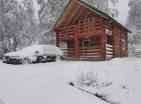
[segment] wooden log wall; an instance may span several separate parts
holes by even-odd
[[[67,57],[84,58],[96,58],[105,59],[106,57],[106,44],[105,27],[105,19],[102,17],[98,15],[96,15],[92,12],[90,12],[87,10],[84,11],[86,12],[82,15],[80,15],[81,18],[75,23],[76,24],[71,26],[65,27],[60,29],[59,34],[59,39],[60,41],[64,41],[68,42],[68,49],[64,50],[65,56]],[[100,46],[94,47],[96,46],[93,46],[85,48],[81,48],[80,45],[80,40],[82,39],[86,39],[94,37],[95,36],[100,36],[101,38],[101,42]],[[73,44],[68,41],[73,41],[74,44]],[[73,49],[71,45],[73,45],[74,48]],[[90,20],[92,21],[89,21]]]
[[[122,28],[112,23],[113,21],[108,20],[101,16],[87,9],[84,9],[83,7],[79,7],[81,8],[81,14],[77,15],[72,21],[70,20],[66,23],[70,25],[63,25],[65,26],[58,29],[57,34],[56,40],[57,39],[56,45],[59,46],[59,42],[63,41],[68,43],[68,49],[65,49],[64,52],[66,57],[85,58],[94,58],[98,57],[99,58],[106,59],[107,57],[107,45],[107,40],[106,29],[108,29],[112,31],[113,44],[112,42],[113,48],[112,46],[113,57],[120,57],[127,56],[128,52],[127,54],[128,47],[127,44],[127,32],[123,30],[122,29]],[[101,44],[99,47],[95,48],[93,46],[86,48],[81,48],[80,45],[80,40],[82,39],[86,39],[94,37],[95,36],[100,36],[101,38]],[[124,46],[127,49],[123,49]],[[125,42],[122,41],[126,40],[125,41]],[[77,18],[78,20],[75,19]],[[74,43],[71,43],[72,42]],[[108,53],[109,55],[109,52]]]
[[[121,28],[115,25],[114,25],[113,29],[114,37],[114,57],[124,57],[128,56],[128,40],[127,35],[128,33]]]

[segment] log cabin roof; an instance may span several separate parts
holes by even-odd
[[[77,13],[78,16],[80,12],[81,13],[83,10],[81,11],[82,8],[80,7],[82,6],[94,12],[99,15],[100,15],[105,18],[111,20],[113,20],[111,21],[117,24],[117,25],[121,27],[128,32],[132,33],[131,32],[127,27],[126,27],[112,17],[108,14],[90,4],[89,3],[82,0],[70,0],[70,1],[66,7],[57,21],[54,26],[52,30],[54,30],[54,31],[58,29],[62,24],[66,24],[66,26],[68,22],[69,24],[68,20],[69,22],[69,19],[73,17],[74,20],[74,17],[73,16]],[[71,12],[70,14],[68,13]]]

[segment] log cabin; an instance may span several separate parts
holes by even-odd
[[[64,59],[71,60],[86,60],[91,61],[96,60],[107,60],[118,57],[127,57],[128,55],[128,32],[132,32],[131,31],[116,20],[106,13],[90,4],[82,0],[70,0],[70,1],[54,26],[52,30],[56,32],[56,46],[60,47],[64,52]]]

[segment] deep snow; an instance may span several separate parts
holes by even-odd
[[[63,61],[52,63],[41,64],[27,65],[16,65],[18,66],[4,64],[0,61],[0,104],[109,104],[92,95],[86,93],[76,88],[69,85],[68,83],[71,81],[76,81],[76,75],[80,73],[78,72],[81,70],[91,70],[98,75],[98,78],[103,81],[108,81],[106,80],[113,82],[112,86],[100,89],[99,88],[99,92],[100,92],[107,95],[110,100],[115,101],[120,104],[141,104],[141,98],[140,100],[141,92],[141,59],[137,58],[125,58],[121,59],[114,59],[110,61],[91,62],[71,61]],[[88,90],[95,91],[98,89],[90,88],[85,88]]]

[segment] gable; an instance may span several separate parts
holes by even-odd
[[[77,20],[81,17],[81,14],[86,15],[82,13],[85,13],[85,10],[89,10],[90,11],[94,13],[92,14],[95,14],[105,18],[106,19],[114,21],[114,23],[126,30],[126,31],[131,32],[131,31],[117,21],[104,12],[87,3],[88,2],[84,2],[83,0],[70,0],[70,2],[69,2],[61,16],[59,18],[55,25],[54,24],[53,30],[55,31],[59,29],[60,28],[66,27],[67,26],[74,25]]]
[[[54,30],[60,28],[71,25],[75,24],[74,23],[79,17],[82,13],[83,11],[82,5],[81,5],[74,0],[71,0],[67,6],[62,14],[56,23],[54,27]],[[73,22],[72,20],[73,18]]]

